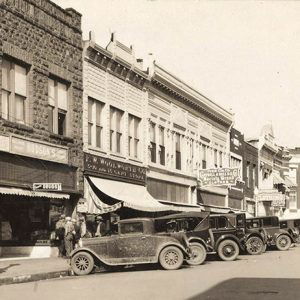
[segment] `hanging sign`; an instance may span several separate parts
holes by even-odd
[[[220,168],[218,169],[205,169],[199,170],[198,176],[198,180],[200,183],[200,187],[207,186],[211,186],[232,185],[236,185],[237,180],[240,178],[240,169],[238,168]]]
[[[62,184],[60,183],[33,183],[33,190],[36,191],[62,191]]]

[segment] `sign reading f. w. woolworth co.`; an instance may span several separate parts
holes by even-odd
[[[84,170],[96,174],[100,174],[113,179],[117,179],[117,178],[121,180],[126,181],[133,183],[141,184],[145,185],[146,177],[146,168],[137,166],[127,163],[117,161],[107,158],[100,157],[92,154],[84,153]]]
[[[199,170],[198,177],[198,182],[199,180],[201,186],[210,186],[231,185],[235,185],[237,181],[240,177],[240,169],[238,168],[221,168],[217,169],[207,169]]]

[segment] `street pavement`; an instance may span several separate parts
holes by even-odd
[[[133,300],[138,299],[147,300],[186,299],[195,300],[199,299],[222,300],[233,300],[238,299],[248,300],[252,299],[275,300],[295,300],[300,299],[300,247],[295,247],[285,252],[275,251],[270,251],[258,256],[241,255],[235,262],[224,262],[211,258],[204,265],[193,267],[185,266],[179,270],[171,271],[165,271],[153,266],[129,268],[121,272],[103,272],[81,277],[77,276],[20,284],[0,286],[0,300],[27,299],[53,299],[57,300],[80,299],[128,299]]]

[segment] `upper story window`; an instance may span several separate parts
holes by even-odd
[[[140,143],[140,127],[141,119],[132,115],[129,114],[128,119],[128,148],[129,156],[136,158],[139,158],[140,156],[140,149],[139,151]]]
[[[122,147],[123,139],[122,141],[123,129],[123,111],[113,107],[110,107],[110,151],[121,154],[122,152]]]
[[[165,139],[164,134],[165,136],[165,131],[164,127],[160,127],[159,130],[159,155],[160,163],[161,165],[165,165]]]
[[[61,135],[67,135],[67,129],[68,107],[68,86],[64,83],[60,82],[60,81],[49,78],[48,83],[48,127],[49,131]]]
[[[102,116],[104,104],[97,100],[90,98],[88,100],[88,144],[96,147],[101,148],[103,147],[103,118]]]
[[[16,122],[22,123],[26,123],[26,111],[27,89],[27,69],[24,67],[13,62],[3,59],[2,64],[2,78],[1,101],[1,114],[2,118]]]
[[[151,149],[150,147],[151,155],[151,162],[156,163],[156,127],[154,123],[150,123],[149,134],[150,132],[150,139]]]
[[[181,170],[181,145],[180,134],[178,133],[176,133],[175,141],[176,157],[176,169]]]
[[[218,153],[216,152],[218,152],[215,148],[214,153],[214,167],[217,168],[218,168],[218,162],[217,159],[218,161],[217,155]]]
[[[253,164],[252,169],[252,175],[253,187],[257,186],[257,181],[256,170],[256,166],[257,165]]]
[[[223,164],[223,155],[221,151],[219,153],[219,167],[222,168]]]
[[[249,187],[250,187],[250,162],[247,162],[246,169],[246,177],[247,175],[246,182],[246,186]]]
[[[201,146],[202,152],[201,150],[202,154],[202,169],[206,169],[207,165],[207,149],[206,145],[201,144],[203,145]]]

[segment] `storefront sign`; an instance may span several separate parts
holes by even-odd
[[[199,170],[198,179],[200,182],[200,186],[209,186],[228,185],[235,185],[237,181],[240,177],[240,169],[238,168],[221,168],[219,169],[211,169]]]
[[[84,165],[85,171],[90,171],[94,173],[97,173],[105,175],[109,177],[114,177],[122,179],[126,181],[141,183],[145,185],[146,175],[146,168],[137,166],[127,163],[125,163],[106,158],[101,157],[90,154],[85,153],[84,161]]]
[[[267,201],[271,202],[271,206],[274,207],[284,207],[285,205],[285,194],[275,191],[276,192],[263,193],[259,193],[256,197],[257,200],[262,202],[263,201]]]
[[[23,155],[40,159],[44,160],[57,162],[67,164],[68,162],[68,149],[65,148],[43,143],[37,141],[29,140],[23,137],[11,136],[11,147],[10,152],[17,154]]]
[[[62,191],[62,184],[60,183],[33,183],[33,190],[38,191]]]

